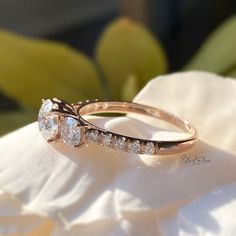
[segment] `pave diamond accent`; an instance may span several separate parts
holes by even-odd
[[[81,130],[79,126],[79,122],[75,119],[71,117],[67,117],[62,121],[61,128],[61,137],[64,143],[70,146],[77,146],[80,144],[81,140]]]
[[[101,137],[101,141],[104,146],[110,146],[112,139],[112,134],[108,133],[102,133]]]
[[[124,137],[117,137],[119,138],[115,137],[115,139],[113,141],[113,147],[118,150],[124,150],[126,143],[126,138]]]
[[[105,146],[110,147],[117,150],[123,151],[127,151],[131,153],[152,155],[157,153],[160,149],[160,143],[156,141],[146,140],[124,136],[119,134],[115,134],[112,132],[100,129],[93,126],[83,126],[83,121],[77,120],[74,113],[72,109],[69,105],[65,104],[57,99],[48,99],[43,101],[43,103],[39,111],[38,120],[39,129],[45,139],[49,142],[54,141],[59,139],[69,146],[77,147],[86,142],[85,137],[90,142]]]
[[[90,141],[96,143],[98,143],[100,138],[99,132],[100,131],[96,130],[90,129],[92,130],[88,130],[87,135],[87,136],[89,140]]]
[[[144,147],[144,154],[150,155],[154,154],[155,150],[155,146],[154,146],[153,142],[147,142]]]
[[[133,140],[135,141],[131,141],[128,145],[128,151],[132,153],[139,154],[141,150],[141,148],[140,141],[138,140]]]
[[[59,130],[58,119],[58,115],[52,114],[51,111],[52,110],[54,105],[52,101],[49,99],[48,99],[44,101],[39,111],[38,121],[39,129],[44,138],[49,141],[50,140],[54,139],[57,135]]]

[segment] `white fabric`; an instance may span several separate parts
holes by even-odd
[[[31,124],[5,136],[0,139],[0,234],[12,234],[29,233],[26,235],[83,235],[149,235],[185,236],[196,235],[236,235],[236,163],[236,81],[211,74],[198,72],[187,72],[158,77],[147,84],[133,101],[158,107],[180,116],[192,122],[197,128],[199,132],[199,142],[194,148],[184,153],[161,157],[139,156],[125,153],[94,145],[79,150],[66,147],[62,144],[50,145],[44,140],[38,130],[37,123]],[[152,119],[132,115],[127,117],[112,118],[93,118],[96,123],[107,128],[131,135],[136,135],[155,138],[162,136],[179,135],[174,132],[165,131],[166,126],[158,126],[162,122],[156,122],[155,127]]]

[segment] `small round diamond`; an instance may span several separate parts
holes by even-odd
[[[114,142],[113,144],[115,149],[119,150],[123,150],[125,147],[126,142],[125,144],[126,138],[124,137],[118,137],[120,138],[116,138],[115,137]]]
[[[134,140],[136,141],[131,141],[128,145],[128,151],[136,154],[140,153],[141,150],[141,146],[139,140]]]
[[[144,147],[144,154],[150,155],[154,154],[155,150],[155,146],[154,146],[153,142],[147,142]]]
[[[112,134],[109,133],[105,134],[107,133],[102,133],[101,137],[101,141],[104,146],[109,146],[111,143],[112,138]]]
[[[99,137],[100,139],[98,130],[90,130],[87,132],[87,136],[90,141],[95,143],[99,142]]]
[[[49,99],[48,99],[44,101],[40,109],[38,119],[39,130],[40,130],[43,136],[46,140],[51,140],[55,138],[57,136],[59,128],[58,121],[58,116],[54,114],[51,113],[51,111],[54,105],[52,101]]]
[[[81,130],[79,126],[79,122],[75,119],[71,117],[67,117],[62,121],[61,128],[61,137],[64,143],[70,146],[77,146],[80,144],[81,140]]]

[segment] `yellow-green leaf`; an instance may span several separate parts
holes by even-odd
[[[153,77],[166,72],[167,68],[166,56],[158,40],[143,26],[128,19],[122,18],[111,23],[104,31],[96,47],[96,59],[100,68],[106,79],[111,90],[113,97],[120,99],[122,87],[129,75],[133,74],[137,77],[138,87],[139,89],[145,85],[147,81]]]
[[[39,106],[41,102],[41,98],[53,97],[57,97],[73,102],[83,99],[102,97],[102,94],[98,74],[92,62],[85,56],[79,52],[61,43],[44,40],[26,38],[15,34],[4,31],[0,31],[0,88],[5,94],[18,101],[23,105],[34,108]]]
[[[0,113],[0,135],[1,135],[14,130],[29,123],[34,121],[37,120],[37,113],[29,111],[11,111],[13,112],[8,112]]]
[[[137,77],[134,75],[130,75],[126,80],[122,88],[121,94],[121,98],[126,101],[131,101],[138,92],[139,91],[138,88],[138,84]]]
[[[230,70],[227,74],[228,77],[231,77],[236,78],[236,64],[235,67]]]
[[[203,44],[200,49],[190,62],[185,68],[185,70],[203,70],[213,72],[224,75],[228,75],[231,71],[236,70],[236,15],[226,21],[211,34]]]

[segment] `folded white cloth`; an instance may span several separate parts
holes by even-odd
[[[235,220],[236,214],[236,104],[236,81],[207,73],[197,72],[189,72],[162,76],[152,80],[145,87],[136,97],[134,101],[140,103],[158,107],[192,122],[199,131],[199,141],[194,148],[184,153],[160,157],[133,155],[94,145],[80,149],[70,148],[62,144],[49,145],[41,136],[36,123],[31,124],[5,136],[0,139],[0,235],[13,233],[17,235],[21,233],[29,233],[26,235],[80,235],[85,236],[90,235],[165,235],[170,236],[209,235],[236,235],[236,227]],[[96,123],[107,128],[131,135],[144,135],[150,138],[156,138],[160,135],[177,135],[173,133],[161,131],[151,123],[151,119],[130,115],[126,117],[108,118],[93,118]]]

